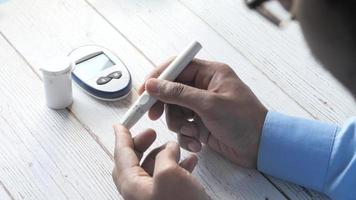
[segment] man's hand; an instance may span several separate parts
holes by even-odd
[[[153,71],[144,85],[140,89],[141,94],[145,89],[151,95],[155,97],[159,100],[149,111],[149,117],[154,120],[158,119],[162,114],[165,109],[166,119],[169,129],[177,133],[179,142],[182,147],[191,151],[196,152],[201,151],[201,142],[206,144],[214,150],[218,152],[237,164],[245,167],[256,168],[259,140],[265,117],[267,113],[266,109],[247,86],[241,81],[231,68],[225,64],[195,59],[179,76],[175,82],[164,81],[156,79],[163,71],[168,66],[170,62],[165,63]]]
[[[114,127],[116,135],[115,158],[115,167],[113,171],[113,178],[118,190],[126,200],[164,200],[169,199],[173,200],[177,199],[208,199],[208,196],[202,187],[194,178],[191,174],[197,162],[197,157],[192,155],[179,163],[180,155],[179,147],[177,143],[169,143],[151,151],[140,165],[140,161],[144,153],[154,141],[156,137],[156,133],[150,129],[132,139],[130,132],[120,124]]]

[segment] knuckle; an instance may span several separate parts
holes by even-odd
[[[204,98],[205,99],[201,101],[203,106],[202,105],[203,111],[204,113],[211,112],[216,106],[218,102],[218,98],[216,94],[212,93],[210,94],[205,96]]]
[[[227,64],[225,63],[217,62],[213,65],[215,69],[219,71],[219,73],[226,74],[224,73],[229,73],[233,72],[232,68]]]
[[[149,74],[151,75],[147,78],[147,80],[151,78],[157,78],[161,73],[159,70],[155,69],[152,73],[153,74]]]
[[[176,97],[181,96],[183,92],[185,87],[184,86],[183,84],[179,83],[174,83],[170,89],[168,93],[168,96],[171,97]]]
[[[229,65],[224,63],[221,63],[221,67],[222,69],[226,69],[230,70],[231,69]]]
[[[145,78],[146,81],[151,78],[155,78],[159,76],[160,75],[160,71],[156,68],[150,72]]]
[[[223,63],[222,63],[220,67],[220,72],[222,72],[224,74],[229,74],[233,72],[232,68],[228,65]]]

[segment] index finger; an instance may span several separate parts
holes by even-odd
[[[115,135],[116,135],[115,144],[115,150],[114,154],[115,164],[118,170],[119,171],[139,165],[139,160],[134,150],[134,146],[132,137],[128,129],[127,129],[121,125],[114,125]]]
[[[195,82],[196,77],[211,77],[212,74],[214,74],[214,70],[207,70],[207,66],[212,66],[213,62],[197,59],[193,59],[193,60],[182,72],[176,79],[177,82],[184,82],[182,83],[191,82]],[[161,73],[165,70],[174,59],[175,58],[170,59],[154,69],[151,73],[147,76],[145,81],[151,78],[158,78]],[[139,90],[139,94],[143,93],[145,89],[145,84],[144,84],[140,86]]]
[[[146,76],[144,83],[139,87],[138,92],[140,94],[142,94],[144,92],[145,88],[145,83],[148,79],[153,78],[158,78],[160,74],[164,71],[175,58],[176,57],[172,57],[170,58],[166,61],[158,66]]]

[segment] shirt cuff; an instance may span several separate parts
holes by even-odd
[[[329,164],[330,157],[337,126],[313,120],[308,120],[296,117],[292,117],[275,112],[269,111],[266,117],[260,141],[258,160],[258,170],[269,175],[307,187],[314,189],[322,192]]]

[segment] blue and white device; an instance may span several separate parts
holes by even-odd
[[[73,66],[72,78],[77,85],[90,95],[100,100],[115,101],[125,97],[131,92],[131,76],[128,69],[122,61],[110,51],[102,47],[91,45],[89,46],[82,46],[72,51],[69,56]]]

